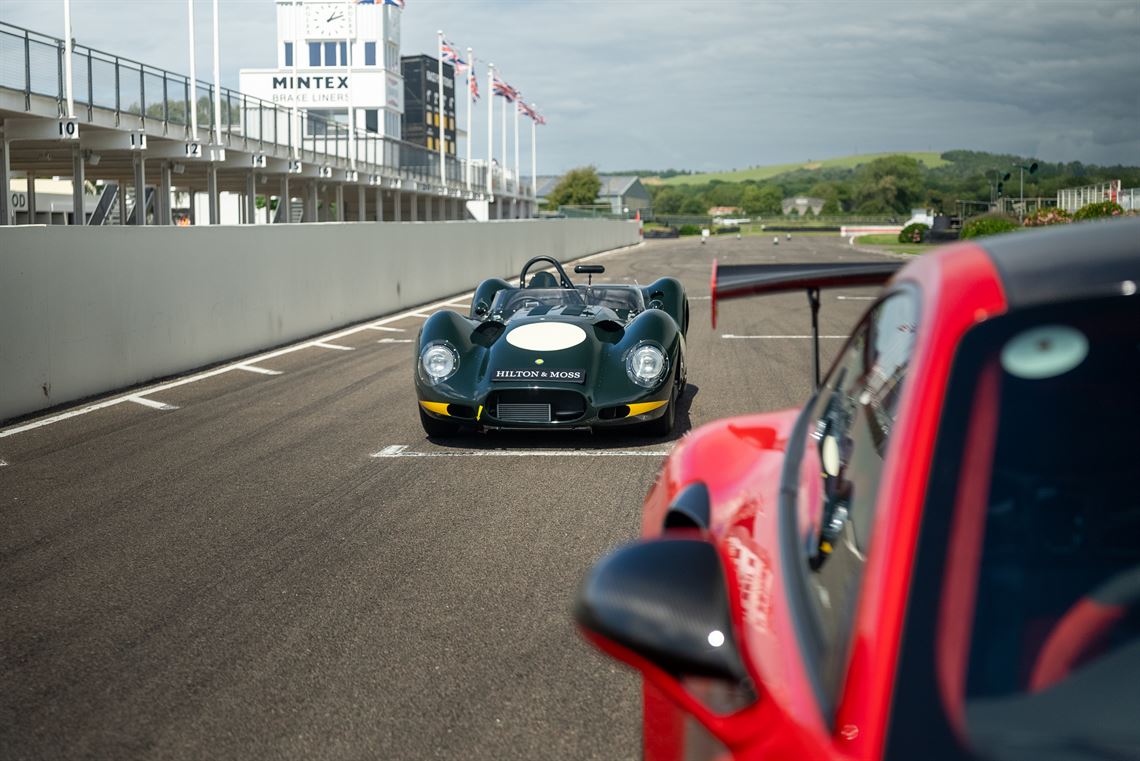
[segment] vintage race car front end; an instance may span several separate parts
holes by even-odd
[[[424,327],[418,346],[416,388],[421,414],[440,423],[472,428],[511,429],[571,429],[613,427],[646,424],[670,415],[684,381],[683,338],[665,313],[645,312],[626,328],[587,317],[577,319],[560,314],[512,320],[508,324],[472,321],[449,312],[434,315]]]

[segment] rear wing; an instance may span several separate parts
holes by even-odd
[[[711,282],[711,310],[712,328],[717,328],[717,301],[805,289],[811,306],[815,384],[818,388],[820,381],[818,324],[819,290],[823,288],[880,285],[888,281],[903,265],[903,261],[881,262],[819,263],[797,264],[749,264],[720,266],[714,259]]]

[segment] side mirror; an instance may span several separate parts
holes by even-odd
[[[707,541],[689,538],[667,538],[633,544],[619,549],[597,563],[583,582],[574,615],[579,626],[604,649],[613,652],[625,651],[637,657],[626,661],[638,667],[641,660],[672,677],[704,677],[740,684],[749,679],[735,640],[725,577],[716,548]]]
[[[475,304],[474,310],[474,314],[480,318],[488,313],[489,307],[484,301],[480,301]]]
[[[662,300],[656,299],[651,300],[647,306],[648,309],[664,309],[664,304]]]

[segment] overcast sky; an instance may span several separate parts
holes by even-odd
[[[715,170],[893,150],[979,149],[1098,164],[1140,164],[1140,0],[1027,2],[756,2],[721,0],[405,0],[402,54],[435,53],[435,30],[443,29],[452,41],[500,67],[505,77],[546,115],[549,125],[539,128],[539,172],[549,174],[591,162],[602,169],[667,168]],[[73,0],[73,25],[78,42],[179,72],[188,71],[184,0]],[[237,69],[274,66],[275,0],[221,0],[223,84],[237,87]],[[1,21],[59,36],[62,32],[62,0],[0,0]],[[198,0],[199,77],[210,79],[210,1]],[[478,111],[474,157],[480,157],[485,147],[485,108]]]

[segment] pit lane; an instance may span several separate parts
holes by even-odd
[[[662,240],[602,257],[607,280],[647,283],[665,274],[680,277],[690,295],[689,390],[679,403],[676,432],[667,442],[626,435],[495,433],[429,442],[418,425],[412,381],[414,335],[435,304],[119,398],[0,438],[0,581],[4,611],[0,648],[5,684],[0,704],[0,758],[150,757],[187,758],[634,758],[639,756],[639,690],[635,675],[593,652],[574,632],[568,612],[582,573],[599,554],[636,536],[640,503],[665,454],[685,432],[714,418],[800,404],[810,392],[809,310],[802,294],[722,304],[717,335],[709,327],[708,279],[713,256],[725,263],[875,259],[834,238],[793,236],[791,241],[762,237]],[[843,337],[867,305],[868,289],[825,292],[820,333]],[[823,339],[824,366],[843,341]]]

